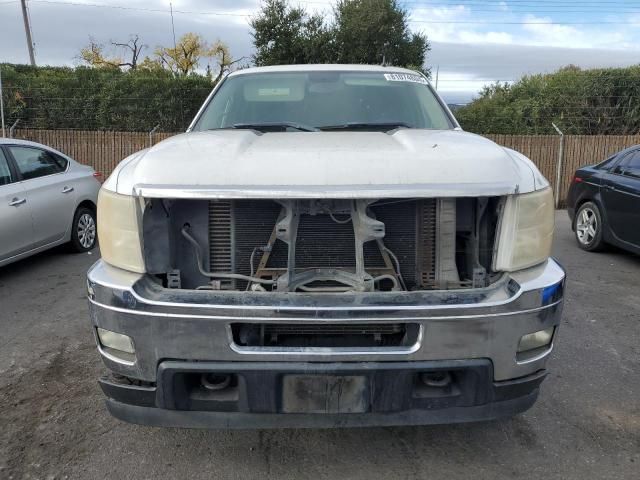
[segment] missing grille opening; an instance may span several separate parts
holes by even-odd
[[[353,348],[376,347],[410,347],[418,342],[419,325],[399,323],[391,324],[251,324],[237,323],[231,325],[234,344],[243,347],[280,347],[287,348],[298,347]]]
[[[145,259],[148,272],[157,274],[167,288],[202,289],[225,291],[272,291],[322,294],[348,292],[438,290],[484,287],[500,276],[490,270],[500,202],[500,197],[482,198],[390,199],[368,200],[167,200],[150,200],[144,216]]]

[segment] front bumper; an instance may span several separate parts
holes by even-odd
[[[542,265],[507,275],[488,288],[462,291],[323,295],[213,292],[164,289],[148,277],[116,269],[99,260],[88,273],[90,317],[94,326],[131,336],[135,346],[135,360],[124,361],[97,344],[106,367],[118,374],[142,381],[146,386],[124,385],[104,379],[100,383],[108,398],[108,409],[119,418],[138,423],[175,426],[315,426],[417,424],[489,419],[526,410],[535,400],[552,346],[524,359],[515,355],[521,335],[560,325],[565,273],[551,258]],[[230,325],[239,321],[246,323],[368,323],[411,322],[421,326],[416,343],[405,347],[359,348],[290,348],[242,347],[234,342]],[[300,413],[288,411],[282,389],[288,378],[303,374],[330,378],[358,378],[366,395],[362,409],[351,412]],[[182,392],[175,378],[204,372],[224,371],[236,377],[235,403],[201,405],[190,400],[193,392]],[[416,400],[415,383],[421,373],[441,369],[454,372],[458,391],[466,394],[450,396],[451,389],[434,393],[435,398]],[[273,404],[267,409],[256,406],[250,398],[270,398]],[[167,403],[166,392],[183,400]],[[396,377],[405,379],[401,386],[390,380]],[[386,398],[388,403],[376,403],[378,398]],[[183,373],[167,377],[169,371]]]
[[[519,379],[493,383],[491,362],[483,359],[458,361],[337,363],[219,362],[161,362],[158,371],[158,380],[155,386],[126,386],[105,378],[100,379],[100,386],[108,398],[107,407],[116,418],[133,423],[166,427],[221,428],[348,427],[452,423],[494,419],[513,415],[529,408],[537,398],[539,386],[546,374],[543,370]],[[202,373],[225,374],[232,371],[236,378],[225,391],[205,391],[195,382]],[[419,381],[421,372],[446,372],[452,376],[452,383],[445,388],[430,387]],[[322,387],[316,390],[309,380],[313,380]],[[304,390],[295,387],[304,384]]]

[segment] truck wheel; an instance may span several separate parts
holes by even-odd
[[[576,239],[580,248],[587,251],[600,251],[604,248],[605,244],[603,240],[603,223],[602,216],[598,207],[594,202],[585,202],[578,210],[575,216],[574,223],[574,228]]]
[[[96,225],[96,217],[94,211],[85,207],[81,207],[76,210],[73,221],[71,235],[70,246],[73,251],[80,253],[86,252],[94,248],[96,243],[96,234],[97,230]]]

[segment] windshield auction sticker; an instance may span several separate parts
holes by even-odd
[[[384,76],[387,81],[411,82],[416,83],[427,84],[427,80],[423,77],[419,75],[415,74],[395,73],[384,74]]]

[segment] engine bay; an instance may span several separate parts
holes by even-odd
[[[438,290],[486,287],[500,275],[491,270],[495,236],[502,202],[500,197],[475,198],[379,199],[225,200],[147,199],[143,216],[143,238],[146,269],[167,288],[202,289],[225,291],[330,293],[349,292]]]

